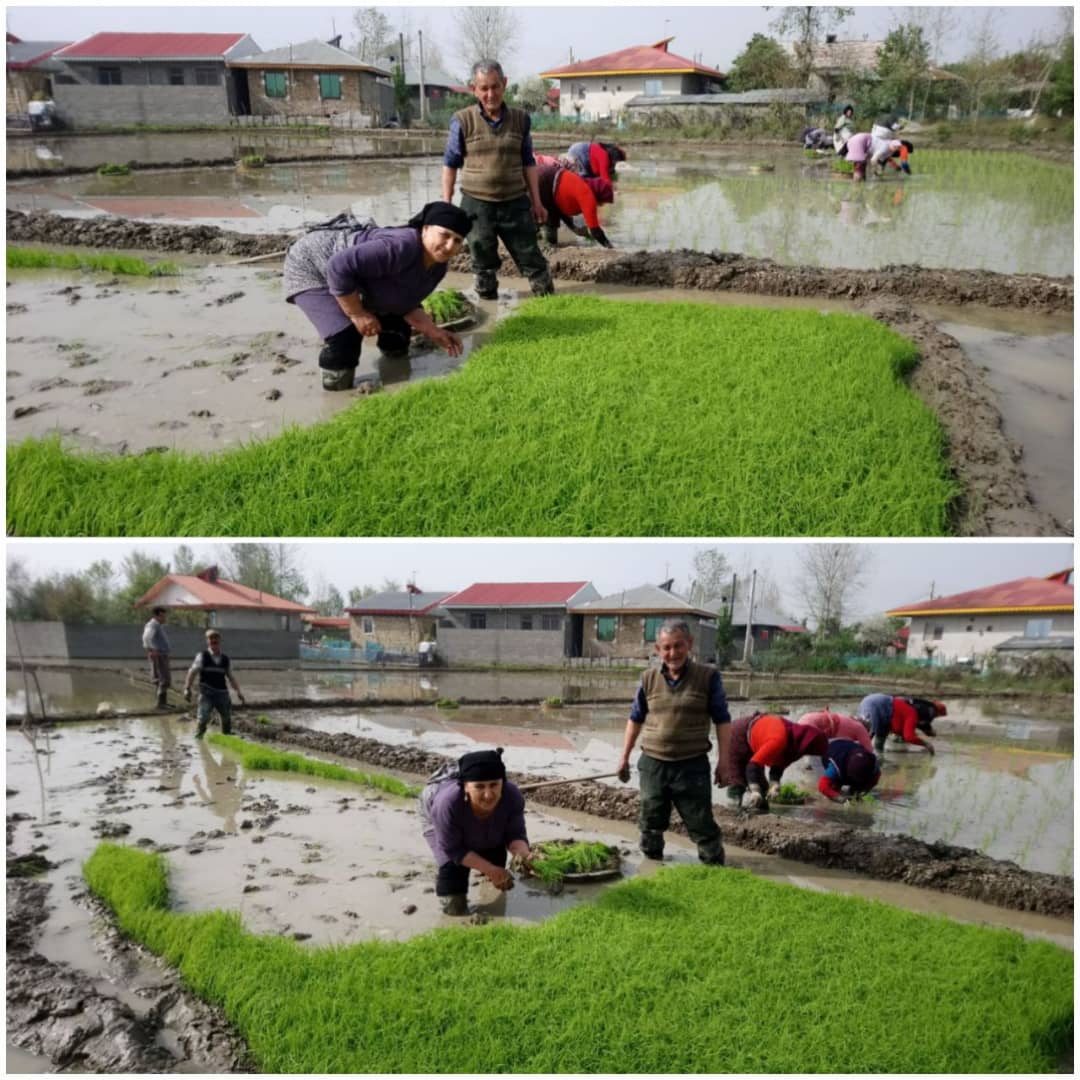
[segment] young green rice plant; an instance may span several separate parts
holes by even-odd
[[[436,708],[447,710],[455,710],[460,707],[460,703],[456,699],[442,698],[436,702]]]
[[[265,166],[266,160],[264,156],[256,154],[251,154],[240,157],[239,164],[246,169],[260,169]]]
[[[8,533],[16,535],[336,535],[382,536],[939,535],[948,531],[954,494],[941,427],[904,381],[919,359],[914,345],[870,318],[810,311],[725,308],[702,304],[628,302],[581,296],[555,296],[532,301],[497,326],[489,342],[453,375],[362,400],[324,423],[216,454],[162,453],[121,457],[66,451],[56,437],[27,440],[8,448]],[[657,461],[695,480],[689,485],[655,484]]]
[[[462,316],[468,309],[467,303],[462,293],[454,288],[436,291],[424,300],[422,306],[435,322],[439,324],[452,321]]]
[[[207,737],[208,742],[237,755],[245,768],[254,771],[275,771],[292,772],[334,780],[350,782],[405,797],[417,797],[421,789],[384,774],[367,773],[331,763],[308,758],[298,754],[279,751],[253,744],[235,736],[214,733]]]
[[[97,169],[98,175],[105,176],[125,176],[130,174],[131,168],[128,164],[118,163],[105,163]]]
[[[494,925],[439,930],[404,941],[374,941],[312,949],[282,936],[250,934],[237,911],[173,911],[165,856],[103,842],[82,868],[90,889],[111,909],[122,931],[179,971],[188,989],[218,1008],[244,1038],[261,1073],[643,1073],[1027,1073],[1053,1071],[1073,1044],[1073,956],[1063,948],[1006,931],[910,912],[856,897],[812,892],[729,868],[673,867],[608,888],[596,901],[566,910],[538,925]],[[850,940],[874,942],[873,963],[825,963],[839,926]],[[777,1008],[775,981],[731,975],[747,971],[777,971],[801,993],[784,1004],[783,1024],[761,1025]],[[866,1024],[866,1006],[871,1001],[904,1001],[905,1024]],[[461,984],[477,971],[516,972],[487,994],[466,994]]]
[[[534,860],[531,867],[533,875],[546,885],[553,885],[561,881],[568,873],[585,873],[602,869],[608,865],[613,853],[613,848],[600,842],[577,842],[568,844],[554,841],[537,843],[534,850],[539,857]]]
[[[6,253],[8,269],[25,269],[54,268],[87,271],[102,271],[115,274],[146,277],[173,276],[181,274],[181,269],[177,264],[167,261],[148,263],[138,257],[52,251],[30,248],[8,247]]]
[[[545,705],[550,708],[555,709],[563,708],[563,701],[561,697],[550,697],[545,700]]]
[[[784,783],[780,785],[778,794],[772,797],[772,801],[782,804],[802,804],[811,796],[811,792],[793,783]]]

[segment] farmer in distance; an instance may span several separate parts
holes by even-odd
[[[654,648],[662,664],[645,670],[630,710],[618,771],[628,778],[631,752],[640,737],[643,749],[638,762],[640,785],[639,827],[641,852],[649,859],[663,859],[664,831],[669,827],[672,805],[677,809],[704,864],[724,865],[725,856],[720,829],[713,816],[711,784],[720,782],[721,764],[727,755],[730,717],[719,670],[691,658],[693,643],[689,625],[683,620],[666,620],[659,629]],[[709,772],[710,724],[715,724],[719,756],[715,772]]]
[[[918,698],[907,698],[878,693],[869,695],[861,701],[857,714],[870,723],[875,751],[880,755],[884,753],[886,741],[890,734],[898,736],[904,743],[925,748],[932,756],[935,752],[933,745],[915,733],[919,731],[934,737],[933,720],[948,713],[946,707],[941,701]]]
[[[508,852],[528,863],[532,858],[524,817],[524,796],[515,784],[507,780],[501,749],[468,752],[459,759],[456,774],[426,786],[421,798],[421,815],[425,822],[424,835],[437,863],[436,891],[445,914],[459,916],[468,914],[467,898],[470,868],[479,871],[500,891],[512,889],[515,880],[506,867]]]
[[[612,246],[601,226],[598,214],[598,204],[613,202],[614,196],[610,182],[597,178],[584,179],[548,159],[541,161],[542,155],[537,155],[540,196],[548,217],[541,228],[548,242],[555,246],[560,224],[564,224],[578,236],[588,236],[607,249]],[[580,214],[584,220],[584,227],[579,227],[573,219]]]
[[[808,755],[824,759],[828,750],[829,740],[824,733],[809,725],[796,724],[778,715],[756,713],[739,719],[732,725],[729,753],[725,762],[724,777],[730,799],[741,799],[742,809],[767,811],[769,798],[778,794],[783,773],[788,766]],[[766,767],[769,784],[766,788]]]
[[[289,247],[285,260],[284,277],[287,302],[296,304],[312,322],[324,343],[319,355],[323,389],[330,391],[351,390],[364,337],[375,337],[379,350],[390,356],[407,354],[413,329],[452,356],[461,356],[463,346],[459,336],[439,327],[420,305],[445,277],[447,264],[460,250],[473,224],[468,215],[448,202],[431,202],[402,227],[378,227],[372,222],[360,223],[350,212],[315,227]]]
[[[478,103],[459,111],[451,118],[442,174],[442,196],[447,203],[452,201],[459,170],[461,174],[461,207],[475,223],[469,243],[476,290],[481,299],[497,299],[497,275],[500,265],[497,241],[501,240],[521,274],[528,279],[533,295],[546,295],[555,292],[548,266],[537,241],[536,227],[548,218],[540,197],[528,112],[504,104],[507,81],[499,62],[486,58],[473,64],[471,86]]]

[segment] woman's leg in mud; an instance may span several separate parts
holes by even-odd
[[[322,385],[325,390],[351,390],[359,359],[363,338],[333,296],[325,289],[312,289],[294,296],[294,301],[312,323],[324,343],[317,360],[322,371]]]

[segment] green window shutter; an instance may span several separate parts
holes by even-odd
[[[659,628],[666,619],[662,616],[651,616],[644,619],[644,637],[646,642],[655,642]]]
[[[268,71],[264,73],[264,86],[267,97],[274,97],[283,98],[287,96],[287,75],[283,72],[274,72]]]
[[[616,621],[616,617],[612,615],[606,616],[597,616],[597,626],[596,630],[597,640],[603,642],[609,642],[615,640]]]
[[[341,92],[341,79],[340,75],[334,74],[320,74],[319,79],[320,97],[323,99],[340,99],[342,95]]]

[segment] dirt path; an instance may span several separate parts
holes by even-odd
[[[1060,917],[1071,917],[1073,910],[1073,881],[1068,877],[1022,870],[1013,863],[994,860],[972,850],[939,843],[929,844],[909,837],[872,834],[864,830],[822,822],[804,822],[766,816],[746,817],[717,807],[727,840],[741,847],[825,867],[850,870],[877,878],[941,891],[1003,907]],[[297,746],[306,750],[364,761],[384,768],[427,776],[448,760],[440,755],[347,734],[330,734],[291,724],[277,725],[238,719],[234,726],[239,733],[254,739]],[[535,802],[622,821],[637,820],[638,794],[595,783],[580,783],[542,789],[529,796]],[[550,778],[522,774],[513,778],[522,783]],[[685,831],[680,821],[672,831]]]

